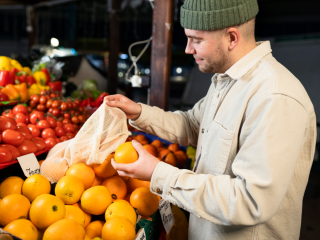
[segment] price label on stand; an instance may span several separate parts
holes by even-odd
[[[175,221],[174,217],[173,216],[171,206],[169,202],[162,199],[159,203],[159,209],[162,221],[165,229],[167,233],[168,235]]]
[[[23,171],[25,176],[28,177],[34,174],[40,174],[40,166],[36,157],[34,154],[35,153],[31,153],[17,158],[20,165]]]
[[[141,228],[136,235],[135,240],[146,240],[146,235],[144,229],[145,228]]]

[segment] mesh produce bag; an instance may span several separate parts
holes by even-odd
[[[77,163],[86,163],[87,165],[103,163],[109,154],[115,151],[117,147],[126,141],[127,137],[131,134],[128,130],[126,116],[124,112],[120,109],[107,106],[105,101],[91,116],[85,123],[75,137],[72,139],[58,144],[50,150],[46,159],[41,166],[40,173],[52,182],[56,182],[63,177],[70,166]]]

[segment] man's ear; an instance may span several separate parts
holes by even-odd
[[[230,51],[234,49],[238,44],[240,39],[240,33],[238,29],[233,27],[232,27],[228,29],[227,29],[226,33],[228,36],[229,43],[227,44],[229,44],[228,49]]]

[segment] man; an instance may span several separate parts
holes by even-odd
[[[269,42],[254,42],[254,23],[258,8],[256,0],[202,0],[186,0],[181,9],[181,23],[188,38],[186,53],[193,55],[201,71],[215,73],[207,95],[190,110],[186,112],[165,112],[158,108],[136,103],[120,95],[107,96],[107,105],[121,108],[131,120],[131,124],[137,128],[165,139],[183,145],[197,145],[196,161],[193,171],[181,170],[160,161],[150,154],[138,143],[133,140],[133,145],[139,153],[139,159],[133,164],[123,164],[111,162],[121,175],[147,180],[151,180],[150,190],[170,202],[190,212],[189,231],[189,239],[225,239],[229,240],[238,239],[299,239],[303,197],[313,159],[316,139],[316,119],[312,103],[300,82],[284,67],[273,58]]]

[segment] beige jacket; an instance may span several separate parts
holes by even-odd
[[[198,146],[194,171],[182,170],[161,162],[156,167],[152,176],[150,190],[172,203],[190,212],[189,240],[210,239],[218,240],[251,239],[267,240],[274,239],[299,239],[303,197],[313,159],[316,140],[316,119],[312,103],[300,82],[272,56],[270,42],[262,42],[253,50],[236,63],[224,74],[215,74],[212,79],[212,83],[206,96],[187,112],[165,112],[159,108],[142,105],[142,115],[135,121],[131,121],[131,125],[169,141],[185,145],[191,144]]]

